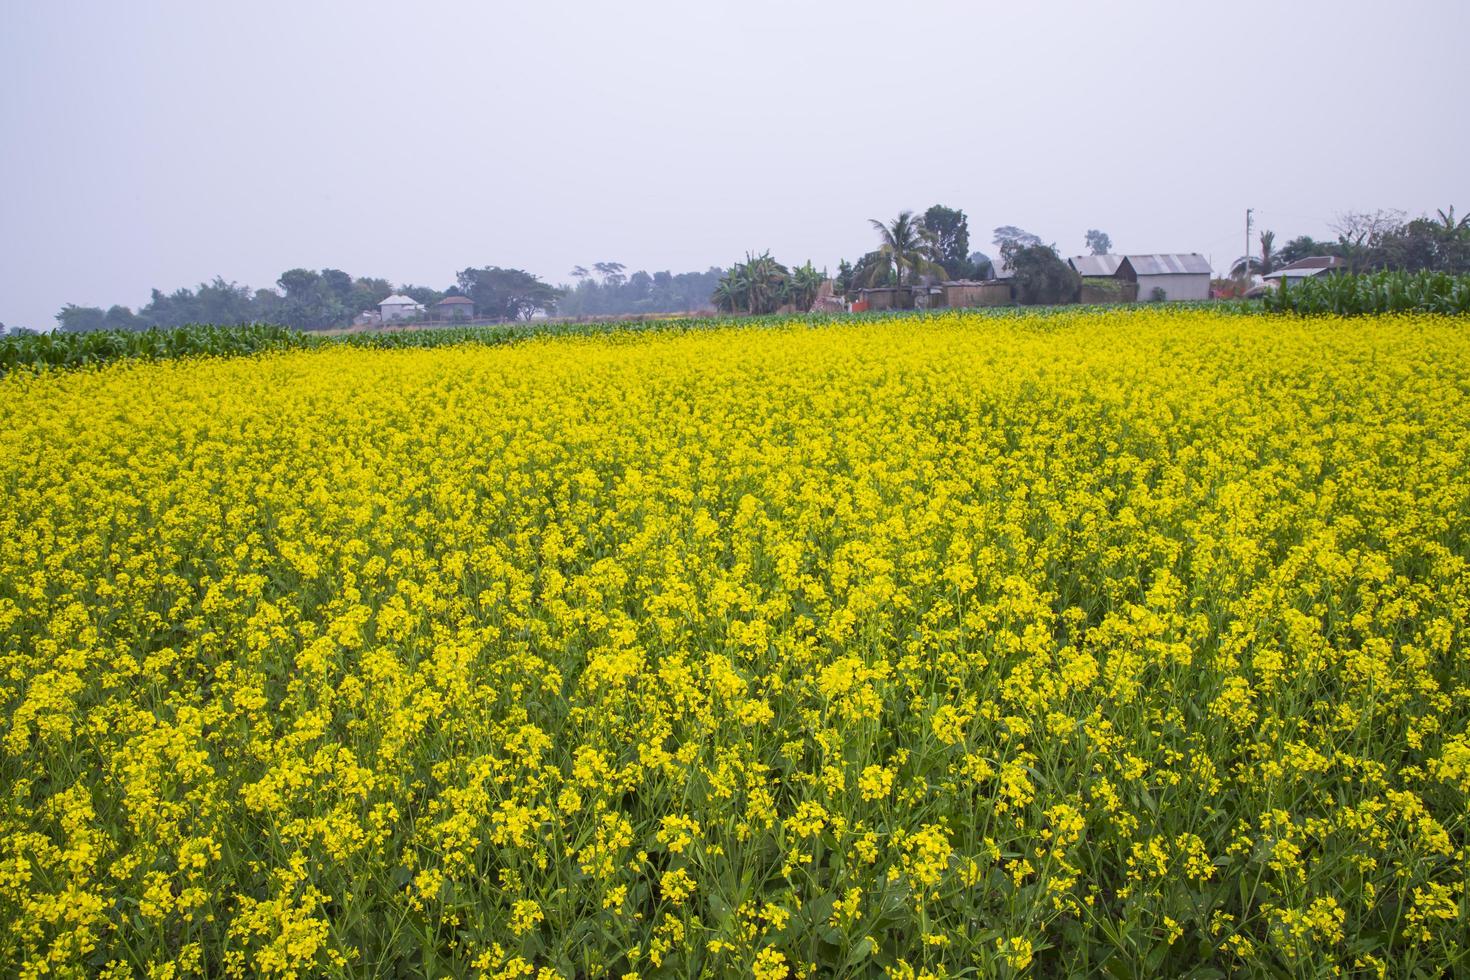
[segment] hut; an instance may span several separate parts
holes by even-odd
[[[473,319],[475,312],[475,304],[469,297],[455,295],[446,297],[435,304],[434,308],[437,318],[446,320],[465,319]]]
[[[860,301],[867,304],[866,308],[873,311],[896,309],[913,309],[915,304],[912,287],[902,286],[900,287],[871,287],[860,290]]]

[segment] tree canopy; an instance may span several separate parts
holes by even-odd
[[[976,271],[969,260],[969,234],[966,214],[962,211],[937,204],[930,207],[922,217],[923,226],[931,235],[937,260],[944,268],[950,278],[961,279],[972,277]]]
[[[1008,264],[1011,254],[1023,248],[1029,248],[1043,245],[1042,240],[1037,236],[1014,225],[1003,225],[995,228],[993,232],[993,242],[998,248],[1002,257]]]
[[[529,319],[537,314],[554,312],[561,290],[522,270],[487,266],[480,268],[469,268],[457,273],[456,282],[461,294],[473,300],[478,314],[509,320]]]
[[[1112,247],[1112,243],[1109,235],[1102,231],[1095,229],[1089,229],[1086,233],[1085,238],[1086,244],[1092,255],[1101,255],[1110,254]]]
[[[1054,247],[1037,243],[1013,248],[1007,256],[1008,264],[1014,272],[1014,284],[1018,301],[1025,305],[1066,303],[1075,300],[1082,282],[1075,270],[1059,257]]]
[[[915,218],[912,211],[904,210],[891,221],[886,223],[877,219],[870,219],[870,223],[879,234],[880,244],[877,251],[894,271],[897,285],[904,285],[906,271],[911,273],[911,278],[926,274],[946,275],[946,271],[939,261],[940,255],[934,233],[926,227],[922,218]]]
[[[753,315],[772,314],[786,306],[798,311],[810,310],[826,275],[808,261],[802,266],[790,269],[775,260],[768,250],[758,255],[748,253],[744,262],[735,263],[715,286],[710,299],[721,312],[741,312]]]

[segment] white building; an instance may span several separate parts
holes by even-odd
[[[1206,300],[1210,298],[1210,283],[1212,271],[1209,261],[1198,253],[1165,253],[1157,254],[1124,255],[1116,273],[1117,278],[1138,283],[1137,301],[1144,302],[1159,299],[1174,301],[1179,300]]]
[[[424,312],[424,306],[411,298],[400,294],[395,294],[389,296],[379,304],[381,322],[385,323],[412,319]]]

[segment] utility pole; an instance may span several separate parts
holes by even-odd
[[[1249,266],[1251,255],[1251,231],[1253,208],[1246,208],[1245,244],[1243,272],[1244,278],[1249,279]]]

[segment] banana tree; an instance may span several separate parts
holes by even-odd
[[[825,279],[824,273],[815,269],[810,260],[805,265],[792,269],[787,285],[786,301],[802,312],[810,310]]]

